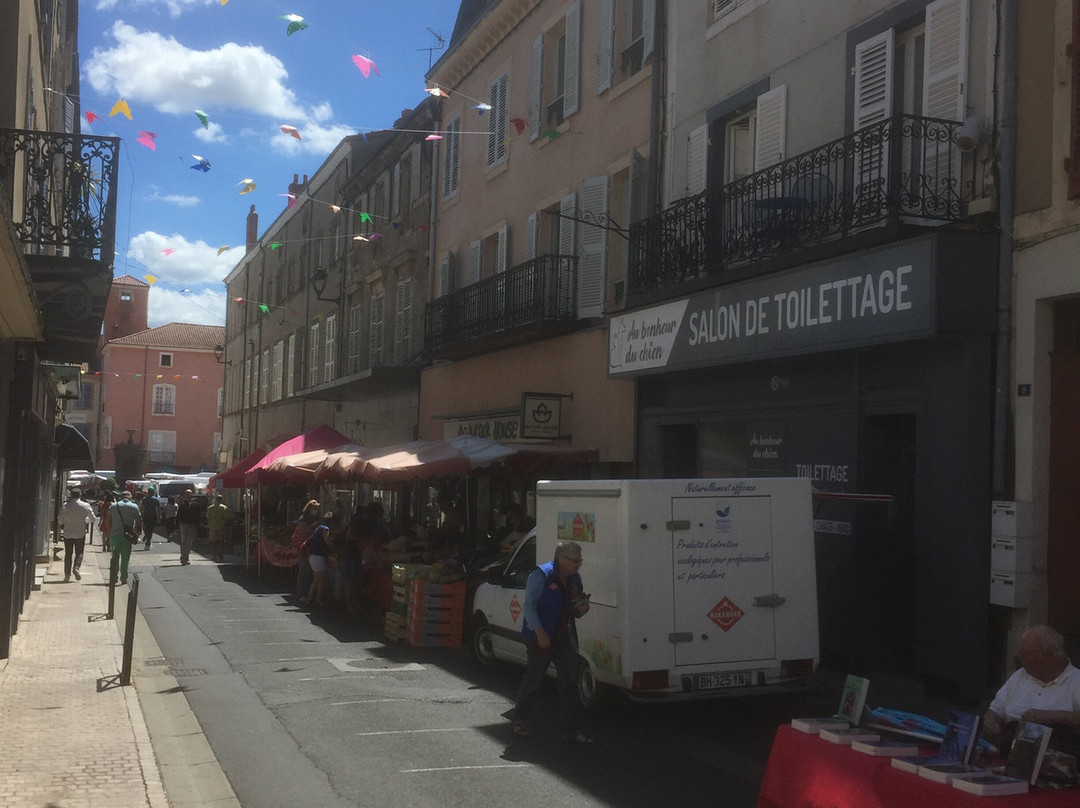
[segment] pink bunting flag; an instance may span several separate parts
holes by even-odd
[[[427,141],[437,141],[443,139],[443,136],[439,134],[433,133],[426,136],[425,139]]]
[[[352,60],[363,76],[363,77],[368,78],[373,70],[377,76],[381,76],[376,65],[372,60],[360,55],[353,55]]]
[[[93,112],[88,110],[85,114],[88,124],[92,124],[96,120],[100,120],[100,116]]]
[[[425,88],[425,91],[431,95],[437,97],[442,97],[447,98],[450,96],[440,88],[436,86],[431,88]]]
[[[295,126],[289,125],[281,125],[280,128],[282,132],[291,136],[300,141],[302,140],[301,136],[298,130]]]
[[[155,140],[157,136],[157,133],[149,131],[141,130],[137,139],[137,142],[152,150],[156,150]]]
[[[175,252],[175,248],[167,248],[160,251],[167,257],[170,256]]]
[[[510,121],[514,126],[516,131],[520,136],[526,127],[527,123],[524,119],[515,117],[510,119]]]

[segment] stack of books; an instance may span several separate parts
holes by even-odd
[[[835,743],[845,742],[826,736],[826,732],[831,732],[837,738],[841,737],[839,730],[850,730],[859,724],[865,704],[870,680],[857,676],[847,675],[836,715],[828,717],[792,718],[791,725],[794,729],[810,734],[818,734]],[[872,738],[860,738],[860,740],[877,740],[879,735]],[[846,743],[853,743],[849,738]]]

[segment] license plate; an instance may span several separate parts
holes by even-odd
[[[732,673],[719,673],[698,675],[694,677],[694,690],[717,689],[746,686],[750,686],[753,680],[751,672],[734,672]]]

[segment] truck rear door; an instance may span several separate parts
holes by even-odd
[[[674,632],[677,666],[738,663],[750,666],[776,658],[775,612],[773,608],[752,606],[755,597],[775,593],[773,562],[774,551],[770,496],[692,496],[671,498],[671,532],[675,601]]]

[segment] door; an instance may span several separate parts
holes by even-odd
[[[1080,636],[1080,588],[1076,584],[1080,571],[1080,476],[1080,420],[1076,416],[1080,403],[1080,301],[1073,300],[1057,304],[1054,310],[1054,339],[1051,357],[1050,430],[1048,502],[1047,569],[1048,616],[1050,624],[1072,639]]]
[[[682,640],[675,644],[677,665],[756,663],[776,659],[775,612],[772,607],[754,607],[754,597],[776,593],[773,571],[772,498],[767,496],[743,497],[676,497],[672,499],[672,547],[675,602],[674,632]]]

